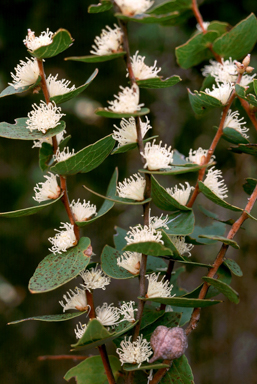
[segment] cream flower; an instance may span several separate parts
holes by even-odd
[[[170,236],[170,238],[173,243],[180,254],[180,255],[187,254],[187,256],[191,256],[190,250],[195,246],[192,244],[185,243],[185,237],[181,236]]]
[[[139,52],[138,50],[132,58],[131,56],[131,59],[132,69],[136,80],[142,80],[146,79],[159,77],[158,74],[161,70],[161,68],[157,68],[156,65],[157,65],[157,61],[155,59],[154,65],[150,67],[144,63],[145,57],[138,54]],[[127,73],[127,78],[129,75],[129,73]]]
[[[60,152],[60,149],[58,148],[54,156],[55,160],[55,161],[59,162],[64,161],[68,159],[75,154],[74,151],[74,149],[73,148],[71,153],[69,150],[69,147],[65,147],[63,151]]]
[[[239,119],[239,112],[237,111],[232,112],[231,108],[230,110],[229,108],[228,114],[225,120],[224,124],[224,128],[226,128],[226,127],[234,129],[240,133],[243,137],[248,138],[249,136],[244,133],[250,131],[248,130],[250,129],[243,126],[247,123],[246,122],[241,120],[245,119],[243,117]]]
[[[170,168],[172,167],[168,164],[172,164],[173,160],[173,151],[171,151],[171,146],[167,148],[167,144],[166,143],[164,147],[161,147],[161,145],[162,141],[160,141],[159,145],[155,144],[155,138],[152,143],[148,142],[146,144],[144,148],[145,152],[140,154],[145,158],[146,162],[144,166],[144,168],[148,168],[150,170],[157,170],[166,168]]]
[[[133,301],[127,302],[123,301],[123,303],[120,308],[120,315],[124,316],[123,317],[123,319],[119,321],[121,322],[124,321],[135,322],[135,312],[139,310],[138,309],[133,307],[135,304],[135,302]]]
[[[33,111],[29,112],[28,115],[29,119],[26,121],[27,127],[30,131],[37,130],[46,133],[48,129],[53,128],[60,124],[60,119],[66,114],[61,113],[61,108],[56,106],[55,102],[51,102],[47,104],[42,100],[39,105],[34,104],[32,105]]]
[[[203,68],[202,73],[204,77],[210,76],[214,77],[217,82],[232,83],[236,82],[238,76],[236,64],[235,66],[235,61],[234,59],[233,61],[231,57],[227,60],[221,59],[223,63],[220,63],[214,60],[210,60],[211,65],[207,65]]]
[[[50,176],[46,175],[44,175],[44,179],[45,177],[47,181],[38,183],[34,189],[35,193],[35,197],[32,198],[39,203],[46,200],[54,199],[53,200],[58,198],[60,196],[60,192],[61,190],[57,182],[57,176],[53,174],[50,172],[48,172]]]
[[[86,202],[87,201],[83,200],[83,205],[80,201],[80,199],[76,202],[73,200],[70,205],[72,212],[74,216],[75,221],[81,222],[86,221],[96,214],[96,207],[94,204],[90,204],[90,201]]]
[[[213,167],[209,169],[205,179],[203,183],[216,194],[219,198],[223,199],[229,196],[227,194],[228,190],[227,187],[224,182],[222,178],[222,173],[221,171],[216,169],[216,171]],[[220,181],[217,179],[221,179]]]
[[[139,174],[134,174],[129,178],[124,180],[122,184],[120,181],[117,187],[118,196],[124,198],[130,199],[138,201],[143,201],[144,199],[144,194],[146,182],[144,178],[138,173]]]
[[[169,219],[167,214],[165,218],[162,218],[163,214],[163,212],[160,217],[154,216],[150,217],[149,215],[149,226],[155,229],[156,230],[163,227],[167,229],[168,229],[168,226],[166,225]]]
[[[103,271],[96,266],[95,268],[91,268],[90,270],[86,269],[85,271],[80,273],[81,278],[82,276],[83,282],[85,284],[81,284],[81,286],[89,291],[92,289],[96,289],[100,288],[104,290],[106,289],[106,285],[110,285],[111,278],[106,275]]]
[[[88,308],[86,296],[85,291],[80,289],[81,288],[75,287],[75,292],[70,289],[63,297],[65,299],[66,303],[62,302],[64,301],[59,301],[59,302],[63,308],[63,312],[70,309],[76,309],[80,311],[84,311],[88,310]]]
[[[115,307],[113,307],[113,304],[108,305],[105,301],[101,307],[100,306],[96,307],[95,311],[96,313],[96,319],[104,326],[110,327],[114,328],[119,323],[120,313],[119,308]]]
[[[134,113],[140,110],[143,105],[144,107],[144,104],[139,104],[139,89],[138,87],[135,83],[131,88],[127,87],[125,88],[121,86],[120,87],[122,91],[118,93],[118,95],[119,96],[115,95],[114,96],[116,100],[107,102],[111,105],[105,110],[110,110],[116,113]]]
[[[148,0],[115,0],[115,2],[119,7],[122,13],[123,14],[127,16],[132,16],[143,13],[147,10],[153,5],[154,1]]]
[[[74,330],[75,334],[77,339],[81,339],[83,335],[84,334],[87,327],[87,325],[86,324],[82,324],[80,321],[79,324],[76,324],[76,328]]]
[[[132,274],[135,275],[139,274],[142,255],[141,253],[126,251],[128,252],[124,252],[122,256],[120,256],[117,260],[117,265],[125,269]]]
[[[133,117],[132,117],[127,120],[123,117],[120,123],[120,128],[115,125],[114,126],[117,130],[116,132],[114,129],[112,138],[118,142],[118,148],[127,144],[134,143],[138,142],[137,141],[137,135],[135,118]],[[148,130],[152,128],[150,124],[149,120],[146,115],[146,122],[143,123],[140,118],[140,125],[142,138],[145,138],[144,137]]]
[[[145,339],[143,339],[143,335],[140,336],[138,336],[136,341],[132,342],[131,341],[132,336],[129,336],[128,341],[125,336],[124,340],[121,342],[120,346],[121,347],[116,349],[116,351],[119,356],[119,360],[121,361],[121,366],[125,363],[138,364],[139,368],[144,361],[145,361],[149,362],[149,358],[152,354],[150,343]]]
[[[23,41],[23,42],[28,49],[28,50],[33,51],[43,46],[46,46],[52,43],[53,39],[52,41],[53,32],[49,31],[49,28],[47,28],[47,30],[42,32],[40,36],[39,37],[35,37],[35,33],[29,29],[28,30],[28,34],[24,40]]]
[[[207,156],[208,152],[208,150],[202,149],[200,146],[198,149],[193,151],[194,150],[190,149],[189,154],[189,156],[185,159],[188,161],[200,165],[204,164],[205,158]],[[209,163],[210,163],[215,160],[215,155],[212,155],[210,160]]]
[[[61,80],[57,80],[58,74],[55,77],[50,74],[46,80],[47,85],[49,93],[49,96],[52,97],[65,94],[72,91],[76,89],[74,84],[71,88],[68,88],[69,84],[70,86],[71,81],[63,79]]]
[[[141,242],[148,242],[153,241],[158,242],[162,244],[164,244],[165,243],[161,240],[162,236],[162,235],[160,231],[156,231],[153,227],[145,225],[144,226],[143,228],[141,224],[138,225],[134,227],[130,227],[131,230],[127,232],[127,237],[126,235],[125,239],[127,242],[127,244],[131,244]]]
[[[180,182],[179,186],[181,187],[180,189],[177,185],[173,188],[166,188],[166,190],[176,201],[182,205],[186,205],[189,199],[189,198],[191,191],[195,189],[194,187],[190,186],[188,182],[185,182],[186,186],[186,187],[182,184]]]
[[[27,62],[20,60],[20,64],[19,64],[14,68],[15,72],[15,74],[11,73],[11,77],[13,78],[13,83],[8,83],[9,85],[14,87],[16,89],[34,84],[37,80],[39,76],[39,69],[38,64],[36,58],[28,59],[27,57]]]
[[[149,282],[148,284],[148,288],[146,296],[147,298],[162,297],[172,297],[175,295],[171,296],[171,291],[173,287],[172,283],[169,286],[169,282],[168,280],[164,281],[165,277],[165,275],[159,282],[158,280],[160,273],[161,272],[157,273],[158,274],[153,273],[150,275],[146,275],[146,279],[147,278]]]
[[[60,229],[64,229],[62,230],[57,230],[55,229],[56,232],[59,232],[53,237],[51,237],[47,240],[49,240],[51,244],[53,244],[52,248],[49,248],[49,251],[55,254],[57,253],[60,254],[63,252],[66,252],[68,248],[75,246],[77,244],[77,240],[74,231],[74,227],[72,224],[68,223],[61,223]]]
[[[218,87],[216,88],[214,84],[212,87],[212,92],[211,90],[207,88],[204,92],[209,95],[217,99],[224,105],[228,102],[229,97],[230,97],[234,87],[232,84],[227,82],[222,84],[218,83],[217,84]]]
[[[252,75],[251,76],[247,74],[243,74],[242,78],[240,82],[240,85],[244,87],[246,87],[253,81],[255,76],[256,76],[256,74]]]
[[[205,30],[207,30],[209,25],[210,25],[210,22],[203,22],[203,26]],[[202,29],[199,23],[196,24],[196,29],[201,32],[202,32]]]
[[[33,141],[33,145],[32,148],[41,148],[43,143],[47,143],[53,146],[53,141],[52,137],[48,137]],[[62,140],[64,139],[64,135],[67,133],[66,130],[63,130],[63,131],[56,135],[57,144],[59,145]]]
[[[106,26],[106,29],[102,29],[101,35],[96,37],[94,41],[95,45],[92,46],[93,50],[90,51],[91,54],[102,56],[100,55],[107,55],[118,52],[121,52],[123,49],[122,45],[123,41],[123,35],[121,29],[115,24],[114,23],[115,29],[112,29],[108,26]]]

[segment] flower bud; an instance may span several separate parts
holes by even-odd
[[[250,60],[251,56],[249,53],[244,59],[242,62],[242,64],[246,67],[250,64]]]
[[[249,66],[247,66],[245,71],[248,73],[250,73],[255,69],[253,67]]]
[[[182,328],[178,327],[170,328],[161,325],[156,328],[153,333],[150,340],[151,346],[154,352],[153,357],[149,361],[149,363],[153,363],[155,361],[159,359],[165,359],[172,360],[181,357],[184,353],[188,345],[186,336],[185,332]]]

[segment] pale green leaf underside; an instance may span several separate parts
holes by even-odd
[[[237,304],[239,303],[239,296],[237,292],[227,284],[219,280],[213,278],[207,277],[202,277],[203,280],[209,284],[215,287],[218,291],[222,293],[231,301]]]
[[[32,89],[40,83],[41,79],[41,77],[39,76],[35,83],[27,86],[20,87],[16,89],[12,86],[10,85],[6,88],[0,93],[0,98],[3,97],[12,95],[17,94],[19,94],[28,91]]]
[[[200,308],[211,306],[222,302],[223,301],[217,300],[213,300],[203,299],[205,300],[197,299],[180,297],[166,298],[158,297],[160,298],[147,298],[139,297],[140,300],[148,301],[152,301],[163,304],[168,305],[183,307],[190,307],[195,308],[202,307]]]
[[[131,113],[123,112],[125,113],[117,113],[110,111],[112,110],[107,110],[104,108],[99,108],[95,111],[96,115],[98,115],[103,117],[114,118],[119,118],[117,119],[126,118],[140,116],[142,116],[147,114],[151,111],[147,108],[143,108],[138,111]]]
[[[36,321],[51,322],[55,322],[66,321],[80,316],[86,313],[87,313],[87,311],[79,312],[80,311],[72,313],[67,313],[52,315],[47,315],[35,316],[23,319],[10,322],[8,325],[11,325],[19,323],[26,321],[34,320]]]
[[[116,59],[117,58],[123,57],[125,54],[125,52],[115,52],[117,53],[113,53],[106,55],[96,55],[78,56],[68,57],[64,59],[67,61],[76,61],[90,63],[95,63],[104,62]]]
[[[170,87],[175,85],[182,80],[179,76],[173,75],[175,76],[170,77],[166,79],[163,79],[160,77],[153,78],[141,80],[137,80],[136,82],[139,87],[142,88],[156,89]]]
[[[225,237],[214,235],[199,235],[199,238],[204,238],[211,239],[217,241],[219,241],[227,245],[229,245],[236,249],[238,249],[240,248],[238,244],[233,240],[229,239]]]

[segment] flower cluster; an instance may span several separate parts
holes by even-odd
[[[186,159],[187,161],[198,164],[199,165],[203,165],[205,161],[205,159],[208,153],[208,150],[202,149],[200,146],[198,149],[193,151],[194,150],[190,149],[189,154],[189,155]],[[214,162],[215,157],[216,156],[212,155],[210,160],[209,162],[210,164],[213,160]]]
[[[49,31],[48,27],[47,30],[42,32],[40,36],[38,37],[36,37],[34,32],[29,29],[28,30],[28,34],[24,40],[23,41],[25,45],[30,51],[34,51],[39,48],[43,46],[46,46],[52,43],[53,39],[52,41],[53,32]]]
[[[124,252],[117,260],[117,265],[125,269],[132,274],[135,275],[139,274],[142,255],[141,253],[126,251],[128,252]]]
[[[75,329],[74,330],[75,334],[77,339],[81,339],[83,335],[84,334],[87,327],[87,325],[86,324],[82,324],[80,321],[79,324],[77,324]]]
[[[56,232],[58,232],[55,236],[48,239],[51,244],[53,245],[52,248],[49,248],[49,251],[55,254],[57,253],[60,254],[63,252],[66,252],[68,248],[75,246],[77,244],[77,240],[74,231],[74,227],[72,224],[68,223],[61,223],[60,230],[55,229]]]
[[[120,123],[120,127],[114,126],[117,130],[114,130],[113,133],[112,137],[118,142],[118,147],[137,142],[137,137],[136,122],[134,117],[132,117],[127,120],[123,117]],[[141,135],[143,139],[148,130],[152,128],[150,124],[149,120],[146,115],[146,122],[142,122],[140,118],[140,123]]]
[[[161,272],[157,273],[158,274],[153,273],[150,275],[146,275],[146,279],[147,278],[149,282],[148,284],[148,288],[146,296],[147,298],[162,297],[172,297],[175,295],[171,296],[171,291],[173,287],[173,285],[169,283],[169,281],[168,280],[164,281],[165,277],[165,275],[159,282],[158,280],[160,273]]]
[[[138,364],[139,368],[144,361],[145,361],[149,362],[149,358],[152,354],[153,353],[151,349],[150,343],[145,339],[143,339],[143,335],[139,336],[138,336],[136,341],[132,342],[131,341],[132,336],[131,336],[127,339],[126,340],[126,336],[122,342],[121,341],[120,347],[116,351],[119,356],[119,360],[121,361],[121,366],[125,363]]]
[[[103,271],[96,266],[95,268],[91,268],[90,270],[87,269],[79,274],[81,276],[83,280],[83,284],[81,286],[89,291],[93,289],[99,289],[99,288],[104,290],[106,289],[106,285],[109,285],[111,280],[107,275],[105,275]]]
[[[124,300],[122,305],[121,303],[120,310],[120,315],[123,316],[123,319],[119,321],[121,322],[124,321],[135,322],[135,312],[139,310],[136,308],[134,308],[135,303],[134,301],[126,302]]]
[[[46,137],[41,139],[35,140],[34,139],[33,144],[32,148],[41,148],[43,143],[47,143],[53,146],[53,141],[52,137]],[[57,144],[59,145],[64,138],[65,133],[66,135],[66,130],[63,130],[63,131],[57,134],[56,136]]]
[[[140,242],[144,242],[153,241],[158,242],[162,244],[164,244],[165,243],[161,240],[162,236],[162,235],[160,231],[156,231],[153,227],[145,225],[143,226],[140,224],[134,227],[130,227],[130,231],[127,232],[127,237],[126,235],[125,239],[127,242],[127,244],[131,244]]]
[[[106,110],[110,109],[109,110],[116,113],[134,113],[140,110],[144,105],[145,104],[139,104],[139,89],[137,85],[133,84],[132,88],[127,87],[125,88],[121,86],[120,87],[122,91],[118,93],[118,96],[114,94],[115,100],[113,101],[107,101],[110,105]]]
[[[231,83],[227,82],[223,82],[225,83],[218,83],[215,85],[212,86],[212,90],[211,90],[207,88],[204,92],[213,97],[217,99],[224,105],[226,105],[229,99],[234,88],[234,87]]]
[[[211,167],[208,171],[208,172],[204,181],[204,183],[208,188],[212,190],[212,192],[216,194],[219,198],[223,199],[229,196],[227,194],[228,190],[227,187],[224,182],[222,178],[222,171],[218,170],[213,167]]]
[[[72,156],[74,155],[74,150],[73,148],[71,153],[69,150],[69,147],[65,147],[62,152],[61,150],[60,152],[60,149],[58,148],[54,156],[55,161],[59,162],[64,161],[68,159]]]
[[[102,306],[98,306],[95,310],[96,314],[96,318],[103,326],[115,328],[114,327],[119,324],[120,312],[119,308],[113,306],[113,304],[107,305],[109,304],[105,302]]]
[[[186,205],[189,199],[190,194],[193,189],[194,191],[194,187],[190,186],[188,182],[185,182],[186,186],[186,187],[182,184],[181,183],[179,184],[181,188],[180,189],[177,185],[173,188],[166,188],[166,191],[176,200],[182,205]]]
[[[230,110],[229,108],[228,114],[225,120],[224,124],[224,128],[226,128],[226,127],[234,129],[240,133],[243,137],[248,138],[249,136],[244,133],[249,131],[249,128],[243,126],[247,123],[246,122],[241,120],[243,120],[243,117],[239,119],[239,112],[237,111],[232,112],[231,108]]]
[[[170,239],[173,243],[178,251],[180,255],[187,254],[187,256],[191,256],[190,250],[195,246],[193,244],[189,244],[185,242],[185,237],[181,236],[170,236]]]
[[[39,69],[38,64],[36,58],[28,59],[27,57],[27,62],[20,60],[20,64],[19,64],[14,68],[15,72],[15,74],[11,73],[11,77],[13,78],[13,83],[9,83],[9,85],[14,87],[16,89],[34,84],[37,80],[39,76]]]
[[[50,97],[59,96],[57,95],[62,95],[75,90],[75,85],[74,85],[70,88],[67,87],[70,85],[71,81],[63,79],[61,80],[57,80],[58,74],[55,77],[51,75],[50,74],[46,80],[47,85],[49,94]]]
[[[65,299],[66,303],[62,302],[64,301],[59,301],[59,302],[63,308],[63,312],[70,309],[76,309],[80,311],[86,311],[88,308],[86,296],[85,291],[80,289],[81,288],[75,287],[75,292],[70,289],[63,297]]]
[[[84,199],[82,204],[80,201],[80,199],[79,198],[77,202],[75,202],[75,200],[73,200],[70,205],[75,221],[81,222],[86,221],[96,214],[96,207],[94,204],[90,204],[90,201],[86,202]]]
[[[29,112],[28,115],[29,119],[26,121],[27,127],[30,131],[37,130],[46,133],[48,129],[53,128],[60,124],[60,119],[66,114],[61,113],[61,108],[56,106],[55,102],[51,102],[47,104],[42,100],[39,105],[34,104],[32,105],[33,111]]]
[[[112,29],[108,26],[106,26],[106,29],[102,29],[101,35],[96,37],[94,41],[95,45],[91,46],[94,50],[89,51],[91,52],[89,53],[100,56],[103,55],[107,55],[118,52],[122,51],[122,47],[123,37],[121,29],[116,25],[114,25],[116,29]]]
[[[45,177],[47,181],[38,183],[34,189],[35,193],[35,197],[32,198],[39,203],[46,200],[54,199],[53,200],[58,198],[60,196],[60,192],[61,190],[57,182],[57,176],[53,174],[49,172],[48,171],[49,175],[44,175],[44,179]]]
[[[144,200],[144,194],[146,182],[144,178],[138,173],[139,174],[134,174],[129,178],[124,180],[122,184],[120,181],[117,187],[118,196],[124,198],[140,201]]]
[[[153,1],[149,0],[117,0],[115,1],[118,6],[123,14],[127,16],[132,16],[143,13],[151,7],[154,2],[154,0]]]
[[[138,54],[139,52],[138,50],[132,58],[131,56],[131,59],[132,69],[136,80],[142,80],[159,77],[158,76],[158,74],[161,70],[161,68],[157,68],[156,65],[157,65],[157,61],[155,59],[154,65],[150,67],[148,66],[144,63],[145,57]],[[129,75],[129,73],[127,73],[127,78]]]
[[[165,169],[171,168],[170,164],[172,164],[173,160],[173,151],[171,151],[171,146],[167,148],[167,144],[166,143],[164,147],[161,147],[161,145],[162,141],[160,141],[159,145],[155,144],[155,140],[154,139],[152,143],[148,142],[146,144],[144,148],[144,153],[141,152],[141,155],[145,158],[146,162],[145,163],[144,168],[148,168],[150,170],[154,170]]]

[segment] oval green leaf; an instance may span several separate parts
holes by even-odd
[[[226,265],[233,274],[239,277],[242,277],[243,275],[243,273],[240,267],[234,260],[230,259],[224,259],[223,263]]]
[[[233,240],[229,239],[225,237],[214,235],[199,235],[199,238],[204,238],[213,240],[218,241],[219,241],[225,244],[234,247],[232,248],[238,249],[240,248],[238,244]]]
[[[139,87],[142,88],[154,89],[165,88],[170,87],[175,85],[182,80],[179,76],[174,75],[174,76],[164,79],[163,79],[160,77],[153,78],[141,80],[137,80],[136,82]]]
[[[247,101],[248,103],[253,105],[253,106],[257,107],[257,100],[255,95],[248,93],[246,95],[246,89],[242,86],[240,84],[236,84],[235,87],[236,92],[237,96],[238,96],[243,99]]]
[[[37,86],[40,82],[41,81],[41,77],[39,76],[35,83],[27,86],[20,87],[16,89],[12,86],[11,85],[4,89],[0,94],[0,98],[3,97],[12,95],[17,94],[19,94],[30,90]]]
[[[257,184],[257,179],[249,178],[248,179],[247,177],[246,182],[243,186],[244,191],[249,195],[251,195],[253,192]]]
[[[53,157],[53,147],[51,144],[44,142],[43,142],[41,147],[39,150],[39,164],[40,168],[43,172],[48,169],[49,165],[49,163]]]
[[[98,115],[104,117],[113,118],[117,118],[119,119],[132,117],[141,116],[148,114],[151,111],[147,108],[142,108],[138,111],[133,112],[135,113],[116,113],[109,110],[107,110],[104,108],[99,108],[94,112]]]
[[[194,229],[195,219],[193,211],[186,212],[184,211],[178,211],[168,215],[169,219],[166,225],[170,228],[165,230],[165,232],[169,235],[184,236],[188,235],[192,233]]]
[[[53,57],[57,55],[67,49],[71,46],[74,40],[73,39],[68,31],[64,29],[60,29],[56,32],[55,32],[52,38],[52,43],[48,45],[44,46],[41,47],[33,51],[28,50],[30,54],[35,57],[39,59],[41,59]]]
[[[68,57],[64,59],[67,61],[76,61],[90,63],[95,63],[104,62],[116,59],[117,58],[123,57],[126,53],[127,52],[115,52],[117,53],[113,53],[106,55],[92,55],[84,56],[76,57],[78,56]]]
[[[234,129],[229,127],[224,127],[226,128],[223,128],[222,138],[229,142],[234,144],[238,144],[242,143],[244,144],[248,144],[249,142],[241,133]]]
[[[241,154],[242,153],[246,153],[250,155],[257,156],[257,144],[240,144],[236,147],[234,147],[230,148],[231,151],[237,153]]]
[[[224,223],[214,221],[212,225],[203,227],[197,226],[194,227],[194,229],[193,233],[188,236],[187,238],[189,242],[196,245],[207,244],[213,244],[217,241],[212,239],[206,238],[206,239],[201,236],[202,235],[212,235],[214,234],[218,236],[223,236],[225,232],[226,227]]]
[[[215,108],[219,107],[223,107],[223,105],[220,100],[202,91],[198,92],[196,91],[195,90],[193,94],[188,88],[188,94],[190,103],[193,110],[196,114],[201,115],[202,115],[209,110]]]
[[[105,274],[106,274],[112,278],[117,279],[130,279],[135,277],[139,275],[134,275],[125,269],[117,265],[117,258],[123,255],[124,251],[120,251],[111,247],[107,245],[106,245],[103,250],[101,256],[101,267]]]
[[[66,321],[80,316],[86,313],[87,313],[87,311],[79,312],[80,311],[72,313],[67,313],[52,315],[47,315],[35,316],[23,319],[10,322],[8,325],[11,325],[31,320],[47,322],[55,322]]]
[[[143,173],[165,175],[175,175],[193,172],[196,172],[203,168],[208,168],[215,164],[214,163],[210,163],[206,165],[201,165],[190,163],[188,163],[184,165],[172,165],[171,168],[167,169],[157,170],[152,171],[147,169],[139,169],[139,172]]]
[[[88,9],[88,13],[99,13],[104,12],[109,10],[113,7],[113,3],[109,0],[101,0],[101,2],[97,4],[94,4],[90,5]]]
[[[142,363],[139,368],[138,365],[134,364],[124,364],[123,369],[128,372],[142,370],[147,370],[156,369],[156,370],[164,368],[168,368],[169,366],[168,364],[164,364],[159,362],[155,362],[151,364],[146,363]]]
[[[237,292],[227,284],[219,280],[213,278],[207,277],[202,277],[203,280],[209,284],[215,287],[218,291],[222,293],[231,301],[237,304],[239,303],[239,296]]]
[[[221,303],[223,301],[218,300],[198,299],[180,297],[162,298],[163,297],[157,298],[148,298],[138,297],[138,299],[145,301],[151,301],[167,305],[182,307],[186,307],[197,308],[199,307],[202,308],[210,306]]]
[[[175,22],[176,19],[179,15],[179,13],[175,11],[176,12],[171,12],[165,15],[143,14],[139,14],[132,17],[133,16],[128,16],[118,13],[117,12],[114,16],[122,20],[128,21],[132,21],[144,24],[161,24],[165,23],[166,25],[170,23]]]
[[[192,371],[187,359],[185,355],[182,355],[181,357],[172,361],[172,364],[170,369],[159,383],[162,384],[194,384],[194,379]]]

